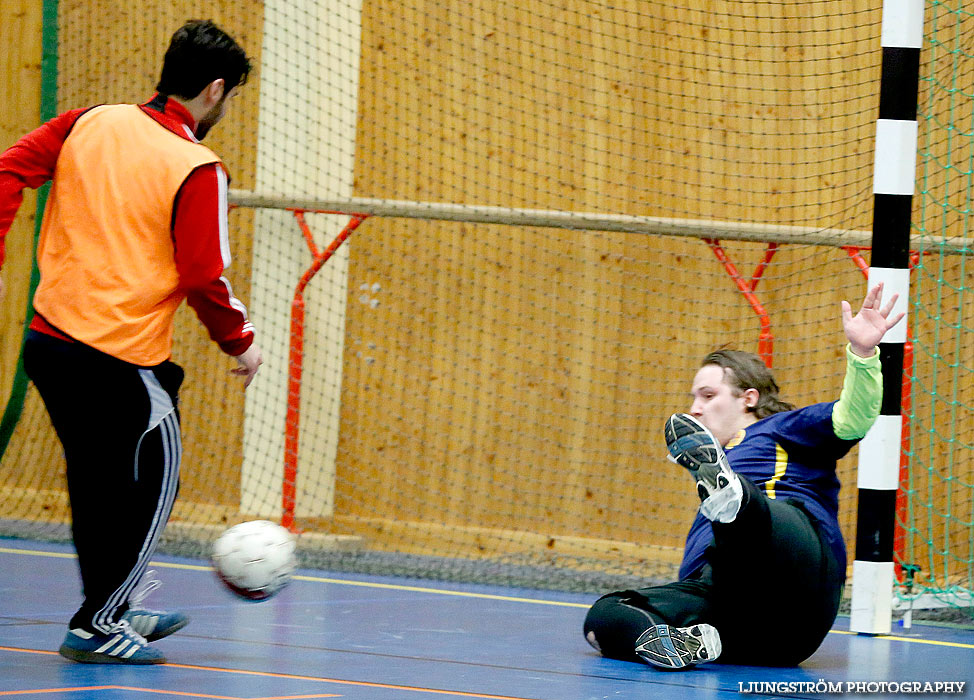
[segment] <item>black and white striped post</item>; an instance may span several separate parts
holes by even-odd
[[[874,170],[874,216],[868,288],[884,282],[884,299],[900,295],[892,315],[906,310],[909,290],[910,234],[918,139],[917,106],[920,52],[922,41],[924,0],[884,0],[881,31],[882,61],[879,114],[876,126]],[[867,634],[889,633],[891,627],[894,578],[893,543],[903,421],[901,411],[904,346],[907,336],[907,321],[901,322],[888,332],[880,346],[883,380],[883,399],[880,417],[859,446],[858,509],[850,625],[851,631]]]

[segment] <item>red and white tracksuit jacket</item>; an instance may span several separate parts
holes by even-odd
[[[53,179],[38,246],[39,285],[34,300],[35,316],[31,328],[63,339],[79,341],[121,360],[141,366],[155,366],[171,355],[174,313],[184,297],[224,352],[232,356],[244,352],[253,342],[254,330],[243,304],[235,298],[223,273],[230,261],[227,219],[227,175],[218,157],[194,138],[192,115],[180,104],[159,94],[144,105],[111,105],[67,111],[31,132],[0,155],[0,266],[3,261],[3,239],[21,202],[24,187],[35,188]]]

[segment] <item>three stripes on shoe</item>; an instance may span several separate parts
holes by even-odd
[[[101,646],[91,652],[97,654],[104,654],[122,659],[128,659],[143,646],[122,632],[116,634]],[[95,635],[82,629],[75,629],[70,632],[83,640],[91,640]]]

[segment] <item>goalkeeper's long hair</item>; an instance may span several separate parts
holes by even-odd
[[[752,353],[736,350],[722,349],[710,353],[704,359],[701,366],[716,365],[724,370],[725,380],[735,391],[737,396],[751,388],[758,391],[759,397],[755,406],[749,409],[758,420],[779,412],[792,410],[796,407],[778,398],[779,388],[770,370],[760,357]]]

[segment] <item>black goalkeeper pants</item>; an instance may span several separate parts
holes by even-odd
[[[83,344],[65,341],[31,330],[24,346],[24,367],[43,400],[64,450],[68,491],[72,513],[72,532],[79,563],[84,601],[69,626],[106,634],[127,609],[129,597],[138,585],[167,522],[177,493],[182,449],[176,403],[184,371],[169,361],[149,369],[126,363]]]
[[[639,660],[634,651],[636,639],[649,627],[661,623],[681,628],[700,623],[712,624],[720,634],[723,649],[719,662],[769,666],[795,666],[813,654],[824,639],[837,615],[845,578],[828,543],[820,535],[813,518],[795,502],[772,500],[744,476],[740,478],[746,495],[741,510],[733,523],[713,523],[714,542],[708,550],[709,562],[695,578],[647,588],[611,593],[601,598],[591,607],[584,624],[585,638],[605,656],[625,660]]]

